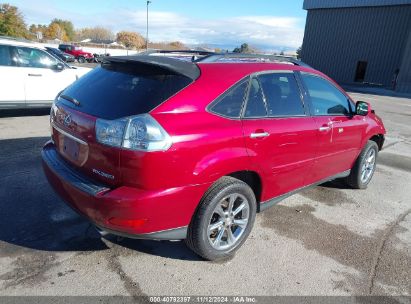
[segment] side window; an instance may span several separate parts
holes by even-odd
[[[11,58],[10,47],[6,45],[0,45],[0,66],[14,66],[14,64]]]
[[[233,118],[239,118],[240,116],[246,90],[248,85],[248,81],[244,81],[238,84],[231,88],[221,97],[217,100],[210,110],[215,113],[228,117]]]
[[[54,65],[57,64],[57,60],[55,58],[43,51],[38,49],[25,47],[16,47],[19,58],[18,61],[20,66],[24,67],[45,68],[49,68]]]
[[[311,102],[313,115],[317,116],[332,115],[349,115],[351,111],[348,98],[339,90],[333,85],[326,80],[320,77],[308,74],[301,73],[301,75],[304,82],[308,91]]]
[[[266,99],[267,108],[269,117],[294,116],[301,116],[305,115],[304,105],[303,105],[299,88],[293,73],[274,73],[270,74],[264,74],[257,76],[260,82]]]
[[[247,118],[260,117],[265,117],[267,116],[267,112],[261,85],[258,79],[254,77],[255,78],[252,78],[250,86],[248,99],[244,116]]]

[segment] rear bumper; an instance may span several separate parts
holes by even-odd
[[[79,173],[60,157],[53,144],[49,141],[42,150],[42,159],[44,172],[50,184],[60,197],[77,212],[91,221],[102,230],[110,233],[133,238],[168,240],[186,239],[187,228],[202,196],[211,184],[194,185],[160,190],[146,190],[122,186],[115,189],[111,189]]]

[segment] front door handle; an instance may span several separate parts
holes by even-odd
[[[264,132],[262,133],[251,133],[250,138],[254,139],[257,138],[261,138],[268,137],[270,134],[268,132]]]
[[[41,74],[35,74],[29,73],[28,76],[37,77],[39,77],[43,75]]]

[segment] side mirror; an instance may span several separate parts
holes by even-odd
[[[369,103],[362,101],[358,101],[356,105],[356,115],[365,116],[367,116],[371,111],[371,107]]]
[[[58,63],[52,66],[52,69],[56,71],[60,71],[64,70],[64,64],[63,64],[60,62],[58,62]]]

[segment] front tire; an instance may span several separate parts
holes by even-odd
[[[86,61],[84,57],[78,57],[78,62],[81,63],[85,63],[85,61]]]
[[[204,195],[190,224],[186,241],[188,247],[206,260],[220,260],[225,259],[233,255],[240,248],[247,238],[253,226],[256,214],[256,199],[252,190],[246,183],[231,177],[223,177],[215,183]]]
[[[374,174],[376,167],[379,148],[376,142],[369,140],[357,159],[354,166],[351,171],[350,175],[345,179],[348,185],[355,189],[366,189],[372,178]]]

